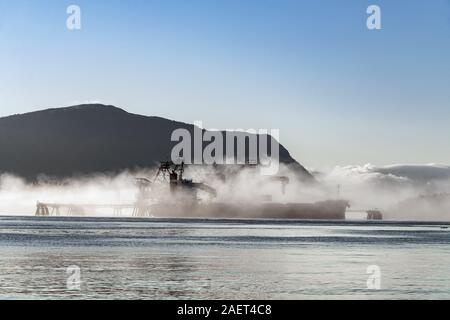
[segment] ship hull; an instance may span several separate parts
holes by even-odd
[[[184,218],[188,217],[197,218],[256,218],[267,219],[326,219],[341,220],[345,219],[345,214],[348,207],[348,202],[341,200],[330,200],[312,203],[290,203],[286,204],[278,203],[248,204],[237,204],[219,203],[197,204],[163,203],[155,204],[150,207],[150,215],[154,217],[169,217]]]

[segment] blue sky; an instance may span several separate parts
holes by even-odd
[[[450,128],[450,0],[416,1],[272,0],[76,0],[68,1],[46,0],[0,0],[0,116],[91,101],[113,104],[135,113],[161,116],[186,122],[202,120],[206,128],[279,128],[281,141],[302,164],[317,168],[338,165],[371,163],[379,165],[394,163],[450,163]],[[382,15],[382,30],[370,31],[366,28],[366,8],[371,4],[380,5]],[[80,5],[82,15],[82,30],[70,31],[66,28],[66,8],[72,4]]]

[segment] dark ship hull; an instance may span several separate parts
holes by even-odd
[[[245,204],[212,203],[200,204],[194,203],[190,204],[172,203],[160,203],[149,206],[149,215],[159,218],[165,218],[169,217],[178,218],[235,218],[268,219],[318,219],[341,220],[345,219],[345,214],[348,207],[348,202],[343,200],[329,200],[312,203],[290,203],[286,204],[278,203]]]

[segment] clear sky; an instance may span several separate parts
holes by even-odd
[[[113,104],[134,113],[161,116],[186,122],[202,120],[206,128],[279,128],[281,141],[302,164],[316,168],[338,165],[371,163],[379,165],[393,163],[450,163],[450,0],[421,1],[405,0],[291,0],[132,0],[128,1],[108,0],[0,0],[0,116],[92,101]],[[66,8],[72,4],[80,5],[82,30],[70,31],[66,28]],[[367,8],[371,3],[381,6],[382,30],[368,30],[366,26]]]

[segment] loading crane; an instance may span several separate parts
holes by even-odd
[[[169,181],[170,189],[172,195],[183,193],[182,194],[190,196],[193,200],[197,201],[197,191],[201,190],[207,193],[212,197],[216,197],[217,193],[215,189],[204,183],[200,182],[195,182],[191,179],[184,179],[183,177],[185,164],[182,161],[181,164],[176,164],[171,161],[165,161],[161,163],[155,178],[155,182],[158,178],[162,177],[165,181]]]

